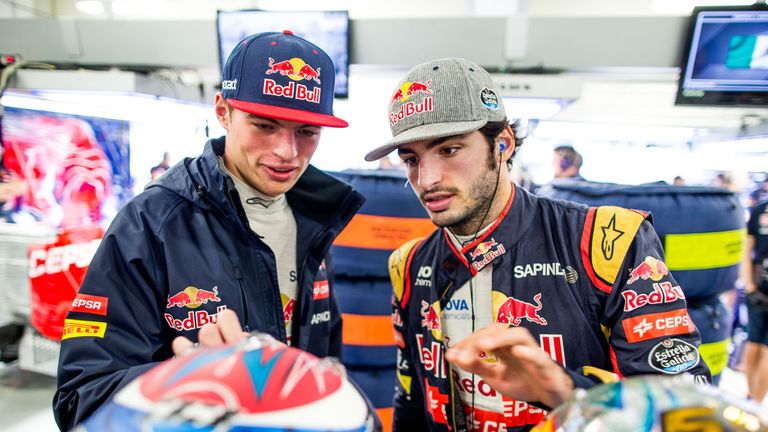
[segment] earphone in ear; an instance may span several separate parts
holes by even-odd
[[[571,158],[567,156],[562,156],[560,160],[560,167],[563,171],[564,170],[568,169],[572,164]]]
[[[501,152],[503,152],[506,148],[506,147],[503,141],[499,141],[499,147]]]

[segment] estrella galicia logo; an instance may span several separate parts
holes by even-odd
[[[700,360],[700,356],[696,347],[680,339],[672,339],[668,338],[659,343],[652,348],[648,358],[649,365],[653,368],[663,373],[670,374],[675,374],[689,370],[698,364]]]
[[[486,87],[481,90],[480,94],[480,98],[483,105],[491,110],[495,110],[499,108],[499,102],[498,97],[495,92]]]

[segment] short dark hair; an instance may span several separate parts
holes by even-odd
[[[512,130],[515,143],[515,148],[512,155],[507,161],[507,168],[510,169],[513,163],[513,160],[524,140],[521,132],[520,121],[516,120],[511,123],[507,118],[506,120],[495,122],[489,122],[479,130],[486,138],[490,148],[490,155],[491,161],[490,165],[493,167],[495,164],[494,152],[497,145],[497,139],[501,132],[509,126]]]

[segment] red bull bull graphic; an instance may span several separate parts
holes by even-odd
[[[392,106],[398,102],[406,102],[410,97],[419,93],[431,94],[431,89],[432,81],[430,80],[425,83],[415,82],[404,82],[393,94],[390,104]]]
[[[421,326],[431,331],[434,338],[438,340],[442,340],[441,310],[439,301],[432,304],[430,304],[422,300],[421,315],[422,317]]]
[[[507,297],[500,293],[494,292],[494,298],[493,298],[495,321],[498,323],[508,324],[511,326],[519,326],[523,319],[541,325],[547,325],[547,320],[538,314],[542,307],[541,300],[542,293],[537,293],[533,298],[535,305],[512,297]],[[498,307],[495,306],[500,298],[501,300]]]
[[[165,313],[164,317],[170,327],[178,331],[187,331],[197,329],[209,323],[216,323],[217,319],[218,313],[227,308],[225,304],[220,306],[218,306],[215,313],[210,313],[205,310],[193,311],[189,311],[185,318],[177,318],[169,313]]]
[[[492,238],[490,240],[481,242],[470,252],[471,266],[477,272],[481,271],[486,266],[498,257],[507,252],[503,244],[500,244]]]
[[[299,83],[304,80],[313,81],[318,85],[321,83],[320,78],[320,68],[315,69],[300,58],[292,58],[288,60],[277,62],[272,58],[268,58],[268,64],[267,75],[276,74],[287,77],[293,80],[286,85],[279,84],[274,80],[266,78],[263,83],[263,94],[267,95],[290,98],[315,103],[320,103],[321,88],[316,86],[310,90],[306,85]]]
[[[268,65],[269,69],[265,73],[269,75],[276,73],[286,76],[296,81],[307,80],[314,80],[317,84],[321,83],[319,78],[320,74],[320,68],[314,69],[301,58],[291,58],[291,59],[275,63],[274,59],[270,57],[268,60]]]
[[[630,277],[627,282],[628,286],[639,280],[647,280],[649,279],[655,282],[659,281],[663,277],[669,274],[669,270],[663,261],[651,256],[647,256],[641,264],[630,270]]]
[[[193,286],[188,286],[182,291],[169,297],[166,308],[179,307],[185,307],[193,309],[198,307],[211,301],[216,302],[220,302],[221,300],[218,296],[218,290],[216,286],[209,290],[199,289]]]

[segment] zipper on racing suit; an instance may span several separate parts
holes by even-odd
[[[455,400],[454,399],[455,391],[452,371],[450,365],[448,365],[446,361],[447,372],[449,380],[450,391],[449,396],[449,405],[450,409],[452,430],[458,432],[458,429],[456,423]],[[442,304],[443,299],[450,290],[454,282],[450,282],[442,291],[439,300]],[[447,348],[445,341],[445,337],[443,337],[442,345],[444,350],[443,360],[445,351]],[[442,307],[440,307],[441,313],[440,320],[441,332],[442,334],[442,325],[443,321],[442,312]]]

